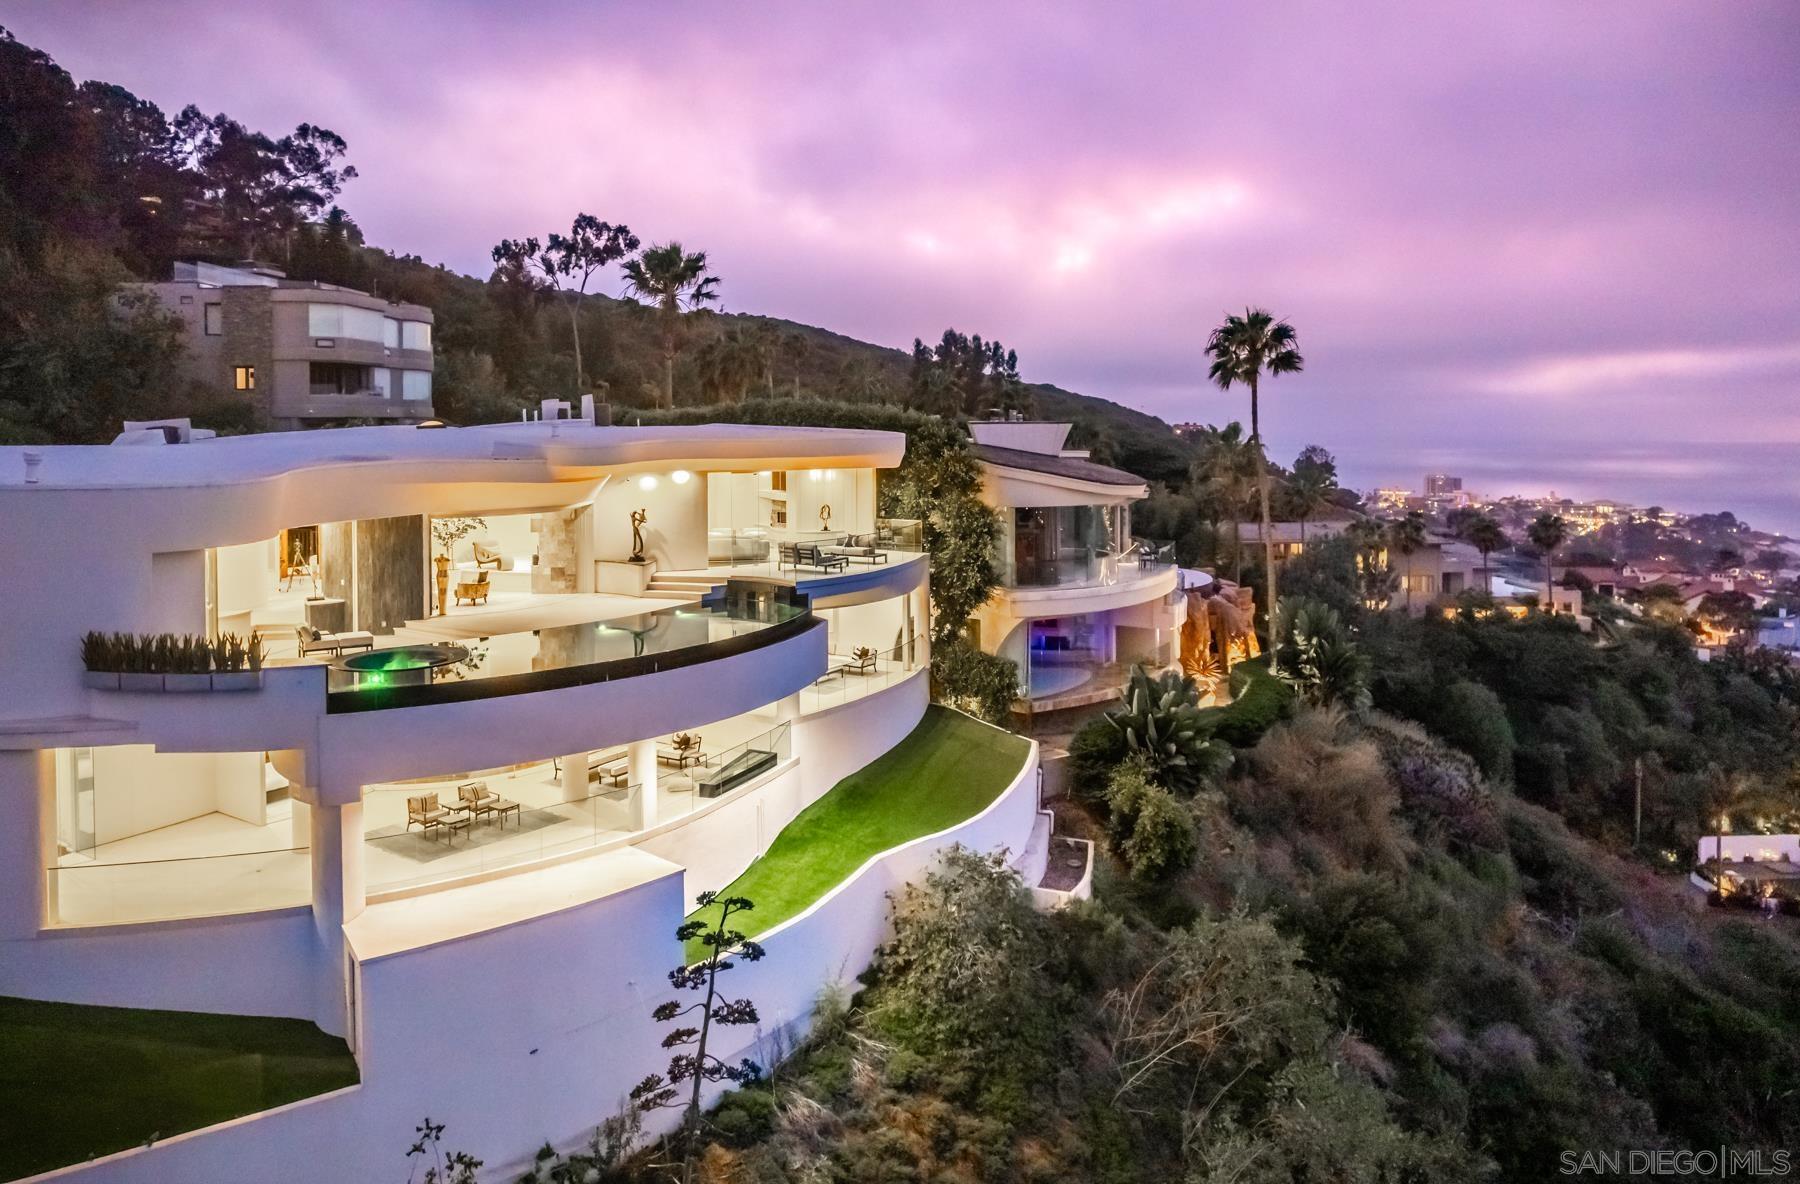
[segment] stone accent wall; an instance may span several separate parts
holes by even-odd
[[[219,344],[215,374],[208,377],[226,396],[253,399],[267,414],[275,407],[278,382],[274,362],[272,289],[259,287],[219,289],[210,293],[202,291],[200,299],[215,297],[223,301],[222,336],[215,339]],[[255,366],[257,391],[240,393],[235,390],[234,371],[238,365]]]
[[[571,510],[533,515],[532,528],[537,540],[535,565],[532,570],[532,589],[534,593],[572,593],[577,591],[580,551],[578,528],[586,524],[586,506]]]

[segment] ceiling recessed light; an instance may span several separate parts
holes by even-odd
[[[642,475],[638,480],[638,484],[641,490],[647,491],[654,490],[658,484],[657,478],[653,475]]]
[[[690,479],[691,475],[689,471],[685,470],[675,470],[671,475],[672,480],[678,485],[685,485]]]

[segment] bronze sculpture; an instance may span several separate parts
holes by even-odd
[[[643,553],[644,541],[641,528],[647,520],[647,511],[641,508],[631,512],[630,516],[633,538],[633,550],[628,562],[641,563],[647,562]]]

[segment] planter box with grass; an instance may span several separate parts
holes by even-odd
[[[202,636],[166,634],[146,635],[90,632],[82,640],[83,684],[91,689],[162,693],[194,693],[257,690],[262,684],[262,653],[260,640],[254,637],[247,643],[233,634],[211,639]]]

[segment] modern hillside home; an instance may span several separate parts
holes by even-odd
[[[1131,535],[1130,505],[1148,494],[1142,477],[1091,461],[1086,451],[1066,447],[1071,423],[998,420],[970,424],[983,474],[982,499],[1001,515],[1000,586],[973,619],[980,648],[1015,661],[1021,681],[1020,706],[1027,714],[1085,705],[1116,697],[1134,663],[1170,664],[1186,609],[1178,590],[1180,574],[1167,555]]]
[[[136,285],[154,295],[183,324],[186,375],[259,407],[276,428],[303,428],[341,420],[421,421],[432,417],[433,313],[424,306],[394,302],[338,285],[288,280],[280,270],[260,263],[231,268],[209,263],[177,262],[169,282]]]
[[[1009,853],[1029,884],[1038,884],[1048,841],[1031,742],[928,704],[928,565],[913,524],[877,518],[876,474],[901,462],[904,437],[879,431],[724,426],[624,428],[551,420],[464,428],[388,425],[204,439],[177,423],[128,431],[112,446],[0,448],[0,552],[8,556],[0,667],[0,995],[78,1004],[309,1020],[344,1041],[358,1084],[99,1158],[67,1173],[81,1182],[266,1179],[390,1179],[421,1115],[453,1123],[455,1141],[513,1179],[542,1141],[574,1146],[668,1058],[651,1013],[685,954],[674,933],[696,896],[754,871],[785,890],[748,919],[769,956],[732,974],[732,992],[757,1002],[761,1027],[724,1029],[711,1052],[734,1061],[805,1025],[820,988],[858,974],[885,933],[888,894],[950,843]],[[1074,569],[1016,589],[1058,596],[1056,628],[1023,603],[1034,637],[1083,637],[1106,649],[1167,644],[1156,614],[1170,574],[1122,564],[1102,583],[1091,566],[1120,536],[1046,539]],[[1133,491],[1121,474],[1025,451],[1018,468],[995,464],[995,493],[1040,490],[1035,506],[1122,507]],[[883,813],[880,826],[841,825],[826,860],[769,853],[799,813],[818,806]],[[856,795],[840,803],[835,788],[859,772]]]

